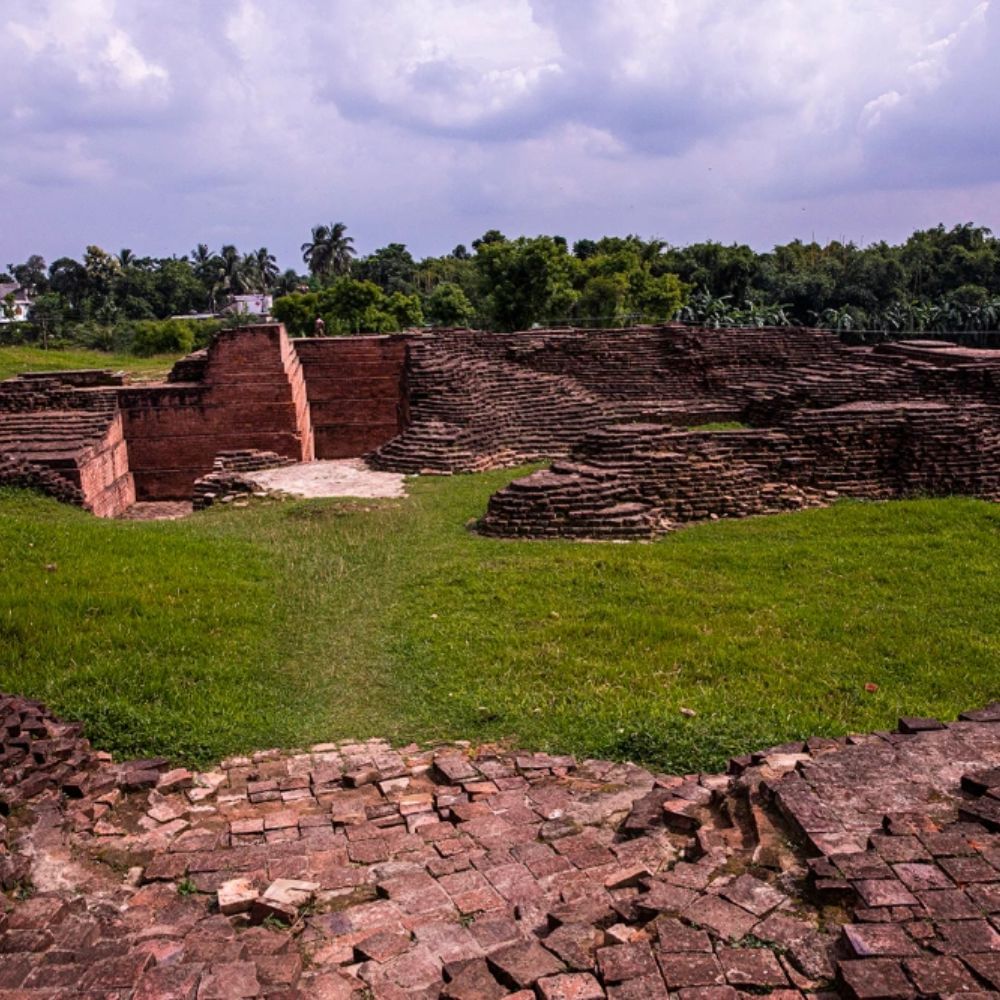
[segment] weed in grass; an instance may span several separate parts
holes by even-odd
[[[262,921],[261,926],[268,930],[279,932],[289,931],[290,925],[273,914],[269,914]]]
[[[684,429],[690,432],[697,432],[706,433],[731,431],[749,429],[749,425],[736,421],[719,421],[715,422],[709,422],[697,425],[689,426]]]

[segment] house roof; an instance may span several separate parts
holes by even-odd
[[[29,302],[29,294],[17,282],[4,282],[0,284],[0,299],[6,298],[8,294],[13,294],[16,301]]]

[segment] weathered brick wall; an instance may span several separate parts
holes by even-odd
[[[355,457],[383,445],[400,433],[403,427],[401,408],[403,371],[407,337],[398,335],[299,339],[292,342],[302,366],[307,387],[314,433],[316,457],[320,459]]]
[[[123,419],[120,411],[116,411],[102,440],[83,451],[77,464],[76,475],[67,477],[78,484],[84,497],[84,506],[98,517],[116,517],[124,512],[136,502],[135,482],[131,471],[128,448],[124,435]]]
[[[480,527],[488,535],[538,537],[650,537],[691,521],[766,513],[825,504],[838,497],[885,499],[924,495],[967,495],[1000,501],[1000,408],[976,404],[961,406],[926,401],[895,404],[856,403],[826,410],[808,410],[793,414],[780,428],[712,433],[678,433],[657,424],[619,424],[600,429],[582,441],[569,462],[554,463],[551,468],[515,481],[492,497]]]
[[[397,471],[466,471],[509,465],[525,460],[566,455],[585,434],[609,422],[634,421],[689,426],[711,421],[736,419],[767,427],[802,408],[828,408],[859,400],[902,401],[920,398],[993,402],[1000,400],[1000,355],[996,352],[888,345],[874,349],[846,347],[829,331],[790,329],[707,330],[669,326],[619,330],[538,330],[509,334],[456,331],[430,334],[411,341],[404,378],[408,417],[406,431],[368,457],[375,466]]]
[[[21,456],[8,453],[0,453],[0,486],[37,490],[62,502],[83,506],[84,498],[79,488],[59,474],[42,466],[30,462]]]
[[[246,449],[270,451],[304,462],[314,458],[313,436],[305,381],[298,356],[280,325],[264,325],[222,332],[196,366],[182,361],[181,370],[190,377],[200,372],[202,381],[189,382],[171,381],[163,385],[126,387],[119,394],[138,497],[145,500],[189,498],[195,480],[211,471],[215,457],[219,452]]]

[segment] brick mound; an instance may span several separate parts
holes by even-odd
[[[123,385],[121,376],[99,370],[23,376],[0,383],[0,451],[60,476],[78,489],[84,506],[99,516],[120,516],[139,502],[189,501],[199,480],[198,494],[209,501],[232,494],[238,484],[212,483],[214,457],[225,451],[269,452],[300,462],[366,457],[374,469],[408,474],[475,471],[561,457],[598,471],[554,469],[549,479],[535,478],[522,492],[536,492],[549,481],[554,507],[571,511],[565,534],[601,537],[647,536],[674,518],[653,503],[675,471],[650,465],[649,482],[639,483],[638,456],[662,433],[730,420],[796,437],[798,415],[820,414],[812,441],[834,441],[852,404],[894,404],[902,415],[929,403],[958,410],[1000,406],[1000,353],[919,340],[862,348],[844,346],[833,332],[795,328],[712,330],[668,326],[605,330],[533,330],[507,334],[457,330],[290,341],[280,323],[221,331],[209,347],[178,361],[165,382]],[[698,468],[676,472],[682,493],[666,504],[671,509],[699,508],[712,517],[720,505],[741,514],[820,503],[823,488],[760,470],[782,450],[777,436],[745,436],[707,444],[678,442]],[[560,521],[513,502],[514,491],[493,505],[485,529],[497,534],[560,534]],[[850,455],[834,448],[828,458],[854,465],[843,477],[865,478],[874,455],[863,435]],[[683,490],[698,485],[699,468],[724,462],[728,484],[725,494],[703,482],[704,496],[686,497]],[[610,440],[621,442],[621,467],[589,459],[588,453]],[[964,485],[970,470],[926,468],[924,480]],[[940,440],[911,449],[938,461]],[[717,451],[732,447],[732,463]],[[876,429],[875,452],[886,434]]]
[[[838,497],[882,500],[927,495],[966,495],[1000,501],[1000,407],[975,404],[956,406],[931,401],[891,404],[855,403],[824,410],[792,410],[778,428],[710,433],[678,433],[674,428],[645,424],[616,424],[591,433],[574,450],[571,460],[517,480],[492,497],[479,529],[490,535],[540,537],[651,537],[692,521],[770,513],[823,505]]]
[[[893,998],[995,995],[1000,989],[1000,705],[967,714],[951,726],[927,719],[901,719],[898,732],[793,743],[731,761],[728,775],[662,776],[633,765],[461,746],[393,749],[381,741],[319,745],[306,752],[267,751],[225,761],[213,771],[195,775],[159,759],[118,763],[92,749],[77,725],[61,723],[36,702],[0,696],[0,885],[0,1000],[52,997],[123,998],[352,997],[535,998],[737,998],[743,996]]]

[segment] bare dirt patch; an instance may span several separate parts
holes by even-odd
[[[406,496],[403,474],[373,471],[362,459],[316,461],[245,474],[246,478],[264,488],[307,498],[333,497],[397,498]]]

